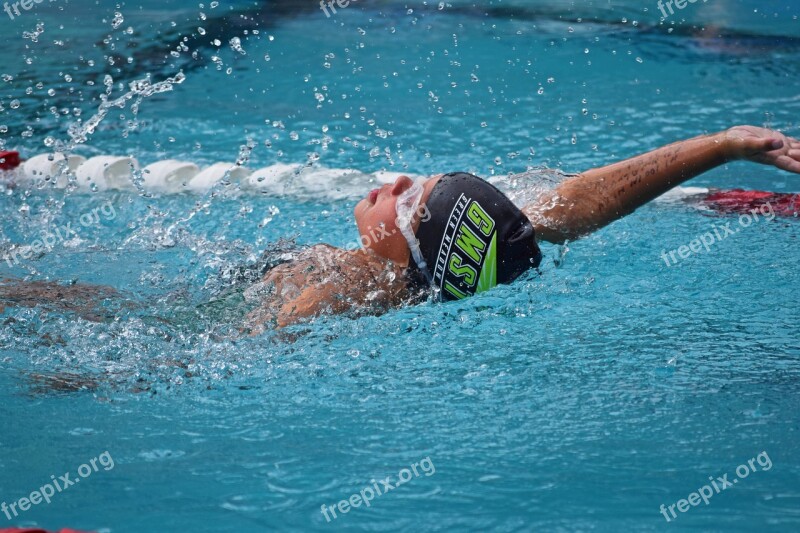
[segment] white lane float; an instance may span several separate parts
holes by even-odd
[[[0,166],[10,183],[38,182],[55,180],[54,188],[65,188],[73,175],[80,191],[135,190],[134,179],[139,176],[144,191],[160,194],[192,193],[205,194],[225,179],[230,182],[230,189],[273,196],[289,196],[303,200],[338,200],[360,198],[367,188],[394,182],[403,173],[381,171],[367,174],[353,169],[278,163],[252,171],[235,163],[219,162],[204,168],[190,162],[171,159],[156,161],[142,168],[135,158],[128,156],[100,155],[87,159],[78,155],[58,153],[41,154],[21,162],[15,152],[1,152],[9,155],[9,161]],[[413,179],[419,176],[408,175]]]
[[[193,163],[174,160],[163,160],[151,164],[145,167],[142,172],[143,184],[145,189],[149,191],[163,193],[178,193],[187,190],[188,183],[196,176],[200,173],[199,167]]]
[[[284,194],[287,186],[286,180],[291,178],[292,175],[300,171],[301,165],[274,164],[268,167],[261,168],[254,171],[249,175],[243,184],[245,188],[260,191],[272,193],[278,195]]]
[[[123,156],[96,156],[89,159],[79,166],[75,171],[78,185],[81,189],[92,190],[105,190],[132,189],[131,179],[133,172],[139,170],[139,164],[137,160],[131,157]]]
[[[708,188],[698,187],[684,187],[676,186],[654,200],[658,202],[669,203],[677,203],[684,202],[691,197],[708,195],[710,191]]]
[[[192,192],[199,193],[204,193],[208,191],[224,178],[227,173],[229,182],[236,184],[242,183],[250,174],[250,169],[229,163],[218,162],[203,170],[192,178],[186,185],[186,189]]]
[[[22,166],[22,173],[24,178],[33,181],[48,181],[55,180],[55,187],[63,189],[67,186],[68,180],[68,174],[74,174],[78,167],[86,161],[84,157],[71,154],[68,156],[62,153],[55,153],[51,154],[41,154],[33,157],[25,161]]]

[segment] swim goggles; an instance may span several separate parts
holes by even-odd
[[[413,231],[412,225],[413,217],[418,212],[420,201],[424,191],[423,185],[424,179],[419,179],[408,189],[399,196],[396,203],[396,225],[406,239],[412,256],[419,270],[424,276],[429,284],[433,284],[433,280],[428,270],[427,265],[422,253],[419,242]]]

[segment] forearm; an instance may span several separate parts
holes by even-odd
[[[533,222],[540,238],[552,242],[561,242],[579,237],[604,226],[628,214],[674,187],[729,160],[725,131],[717,134],[699,137],[675,143],[636,157],[607,166],[587,171],[563,182],[545,198],[533,205],[528,206],[523,210]]]

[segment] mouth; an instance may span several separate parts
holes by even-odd
[[[370,203],[374,205],[376,203],[378,195],[380,191],[379,189],[374,189],[369,193],[367,198]]]

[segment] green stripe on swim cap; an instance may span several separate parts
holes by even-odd
[[[484,292],[496,286],[497,284],[497,265],[496,244],[497,236],[495,232],[492,238],[484,263],[476,289],[476,293]]]
[[[477,293],[487,291],[498,284],[509,283],[531,267],[538,266],[541,256],[532,226],[526,216],[494,186],[475,176],[463,173],[444,175],[435,186],[426,202],[429,218],[421,222],[416,234],[422,255],[432,275],[432,284],[440,289],[442,298],[447,300],[462,299]]]

